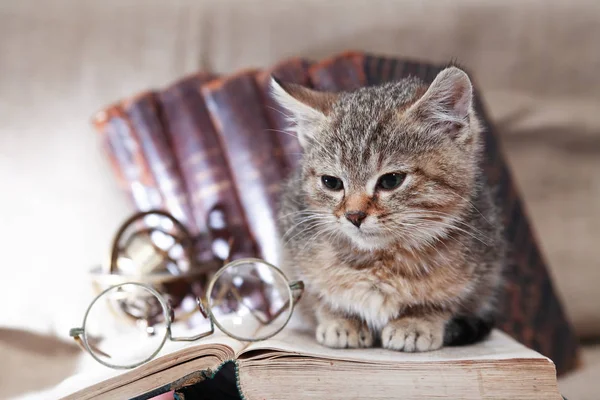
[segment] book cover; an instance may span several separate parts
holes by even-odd
[[[192,217],[185,186],[180,173],[176,158],[167,139],[165,128],[161,116],[162,112],[155,92],[148,92],[134,98],[123,101],[122,106],[132,128],[133,133],[152,178],[162,198],[162,209],[168,212],[181,222],[187,226],[191,226]]]
[[[232,258],[257,255],[257,246],[252,235],[248,229],[247,219],[232,177],[231,171],[219,138],[203,96],[200,91],[203,84],[214,82],[219,78],[206,74],[199,74],[177,82],[160,93],[160,101],[163,112],[165,134],[169,139],[185,184],[194,222],[196,232],[208,232],[213,213],[218,212],[217,219],[210,228],[212,235],[222,233],[221,237],[212,240],[222,239],[226,241],[233,237]]]
[[[155,208],[162,208],[164,204],[162,195],[155,181],[136,134],[127,115],[119,102],[100,111],[94,115],[92,122],[100,137],[101,145],[108,158],[119,185],[133,204],[139,210],[145,210]]]
[[[276,226],[276,211],[280,185],[283,179],[283,168],[284,162],[281,157],[281,150],[269,123],[261,98],[260,90],[256,82],[256,71],[244,71],[204,85],[201,90],[215,128],[218,134],[232,176],[232,180],[245,213],[249,228],[259,247],[261,257],[272,263],[277,263],[279,259],[279,251],[278,234]]]

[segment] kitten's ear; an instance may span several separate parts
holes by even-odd
[[[417,117],[437,130],[441,130],[450,135],[454,140],[463,137],[469,130],[463,129],[470,124],[470,115],[472,110],[473,90],[471,82],[467,74],[459,68],[453,67],[445,69],[439,73],[425,93],[410,109]]]
[[[291,113],[290,120],[293,124],[298,136],[301,146],[305,148],[310,142],[319,124],[324,122],[338,96],[334,93],[316,91],[297,84],[287,83],[282,82],[271,76],[271,90],[275,99],[280,105]]]

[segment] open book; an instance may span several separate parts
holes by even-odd
[[[261,342],[245,343],[228,337],[217,331],[215,335],[194,343],[167,349],[158,357],[146,364],[127,372],[106,370],[99,374],[76,379],[81,384],[96,380],[95,384],[71,393],[65,399],[106,399],[147,398],[209,378],[226,362],[235,361],[238,388],[245,399],[289,399],[292,392],[294,399],[354,398],[387,399],[391,398],[416,399],[446,398],[455,399],[562,399],[558,392],[555,367],[551,360],[520,344],[496,329],[486,341],[472,346],[446,348],[428,353],[402,353],[379,348],[367,349],[330,349],[317,344],[312,333],[292,328],[287,328],[273,338]]]

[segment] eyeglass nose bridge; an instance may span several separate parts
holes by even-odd
[[[207,310],[206,306],[202,300],[197,297],[196,301],[199,310],[202,315],[209,320],[210,328],[208,331],[199,334],[194,336],[188,337],[176,337],[172,335],[171,327],[172,319],[168,327],[168,331],[169,339],[173,341],[183,341],[187,342],[191,341],[195,341],[213,334],[215,329],[213,319],[211,314]],[[169,304],[169,312],[171,316],[173,312],[172,309]]]

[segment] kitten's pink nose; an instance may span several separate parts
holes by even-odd
[[[362,222],[366,217],[367,216],[365,212],[359,211],[350,211],[345,213],[345,217],[354,225],[359,228]]]

